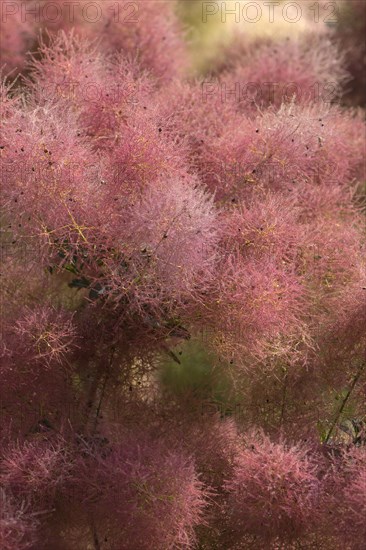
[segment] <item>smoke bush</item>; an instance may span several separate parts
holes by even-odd
[[[361,550],[364,544],[365,342],[364,112],[343,104],[344,86],[352,86],[343,67],[350,66],[349,51],[338,49],[336,35],[324,28],[289,39],[242,38],[228,46],[206,75],[184,76],[189,68],[187,47],[173,2],[77,2],[71,22],[64,2],[13,2],[1,46],[5,67],[1,77],[1,113],[0,154],[2,166],[1,221],[2,283],[0,394],[0,547],[9,550],[151,549],[326,548]],[[275,83],[272,96],[262,95],[267,82]],[[102,16],[93,22],[88,20],[92,8]],[[241,85],[249,81],[259,84],[250,91]],[[35,11],[24,19],[24,7]]]
[[[273,539],[278,535],[296,537],[300,531],[309,527],[308,522],[312,515],[318,491],[318,481],[316,477],[314,467],[304,451],[295,447],[289,447],[282,443],[273,443],[262,433],[252,433],[246,437],[246,447],[238,455],[233,477],[227,481],[226,488],[230,495],[233,518],[233,528],[243,532],[253,533]]]
[[[15,75],[23,70],[27,60],[26,55],[32,47],[36,37],[36,28],[35,23],[24,17],[22,13],[22,4],[21,0],[16,0],[7,6],[4,2],[2,14],[2,36],[0,48],[1,62],[1,66],[5,67],[6,72]]]
[[[348,79],[347,73],[345,69],[343,56],[336,46],[332,44],[328,36],[322,33],[302,33],[299,37],[282,39],[275,41],[264,41],[249,49],[246,55],[238,56],[236,64],[229,72],[223,72],[222,81],[227,90],[231,91],[237,88],[238,105],[243,102],[243,107],[250,101],[261,107],[267,107],[272,104],[278,108],[283,103],[291,102],[294,98],[297,103],[306,104],[310,102],[329,104],[337,101]],[[240,40],[244,39],[240,36],[231,49],[240,47]]]
[[[254,189],[266,187],[275,190],[287,190],[296,193],[301,184],[311,183],[317,185],[325,182],[329,185],[349,184],[356,178],[361,180],[363,173],[360,163],[363,124],[348,113],[343,117],[337,108],[330,109],[312,105],[304,108],[293,105],[283,105],[278,112],[268,111],[253,120],[243,117],[236,120],[235,124],[227,125],[222,135],[207,142],[201,156],[200,167],[204,179],[209,187],[216,191],[216,197],[230,200],[251,194]],[[343,130],[340,135],[339,126]]]
[[[24,502],[21,506],[17,506],[13,498],[9,497],[2,488],[0,491],[1,504],[0,513],[0,539],[1,547],[5,550],[26,550],[31,548],[36,540],[36,531],[38,524],[37,518],[33,516]]]
[[[82,455],[75,467],[75,479],[73,483],[73,497],[81,500],[84,509],[94,511],[100,532],[112,537],[113,544],[121,548],[149,548],[153,545],[160,548],[182,548],[191,547],[194,537],[193,527],[200,522],[205,501],[205,493],[195,474],[192,461],[180,454],[169,449],[163,443],[153,441],[141,432],[138,439],[132,434],[126,434],[117,445],[111,446],[106,443],[99,449],[81,440]]]
[[[365,451],[363,447],[344,450],[339,458],[332,460],[332,470],[326,485],[325,498],[325,508],[328,513],[327,516],[328,528],[335,531],[340,540],[351,548],[354,549],[362,548],[366,535],[364,521],[366,496],[365,495],[366,488],[365,479],[366,470],[365,459]]]
[[[167,81],[171,78],[182,73],[187,65],[187,58],[181,25],[175,13],[175,2],[162,2],[155,1],[131,3],[125,0],[109,1],[99,0],[92,5],[86,0],[70,5],[61,0],[57,0],[50,6],[48,0],[43,0],[32,7],[36,14],[34,18],[40,30],[52,34],[61,30],[69,31],[73,28],[79,36],[98,41],[102,49],[107,52],[122,52],[132,58],[137,58],[143,67],[148,69],[155,75],[158,80]],[[174,51],[174,57],[169,54],[170,50]]]
[[[45,363],[46,366],[53,362],[65,364],[65,359],[71,347],[72,350],[75,337],[75,331],[71,321],[66,315],[47,308],[35,308],[34,310],[26,312],[16,323],[15,332],[21,337],[24,347],[24,353],[31,361],[38,360]]]
[[[47,441],[40,440],[32,443],[25,443],[16,447],[8,449],[3,453],[0,478],[2,485],[6,487],[17,500],[32,503],[33,511],[40,507],[52,506],[56,489],[63,483],[68,467],[68,458],[66,453],[62,446],[62,442],[56,442],[52,445]]]

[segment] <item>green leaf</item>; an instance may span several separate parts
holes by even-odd
[[[68,265],[64,266],[64,269],[76,275],[78,275],[80,273],[78,269],[75,265],[71,264],[66,264]]]

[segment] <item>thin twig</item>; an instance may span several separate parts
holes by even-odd
[[[101,396],[100,394],[99,402],[97,407],[95,419],[94,424],[94,431],[96,431],[98,419],[100,414],[101,408],[102,403],[105,391],[105,390],[109,376],[109,373],[106,373],[101,391]]]
[[[103,384],[101,391],[96,413],[94,424],[94,431],[96,431],[98,419],[100,414],[102,404],[105,393],[106,386],[108,381],[111,368],[113,363],[115,351],[115,347],[112,347],[112,351],[109,363],[109,370],[106,372]]]
[[[341,405],[339,410],[332,424],[324,441],[324,443],[328,443],[329,439],[338,423],[344,409],[360,377],[365,366],[362,362],[356,373],[352,381],[351,385],[344,398]]]
[[[282,426],[284,418],[285,408],[286,398],[287,390],[288,374],[286,371],[284,378],[283,390],[281,407],[280,422],[280,426]]]

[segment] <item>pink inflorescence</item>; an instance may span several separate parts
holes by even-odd
[[[314,466],[306,455],[305,451],[299,448],[286,445],[282,442],[274,443],[262,433],[253,433],[246,437],[245,448],[238,454],[232,478],[226,482],[226,489],[229,493],[230,510],[232,514],[233,528],[242,531],[275,539],[277,535],[294,537],[307,528],[315,509],[319,486]]]

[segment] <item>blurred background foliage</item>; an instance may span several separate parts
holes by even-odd
[[[230,42],[237,33],[244,35],[245,39],[254,40],[263,37],[272,37],[279,38],[289,36],[296,36],[309,29],[314,25],[312,18],[315,14],[309,10],[309,3],[301,0],[295,3],[301,7],[302,17],[295,23],[287,22],[282,15],[282,5],[286,4],[286,0],[258,0],[253,4],[257,4],[259,11],[262,15],[256,22],[244,21],[243,11],[250,3],[246,0],[236,0],[208,2],[204,0],[179,0],[179,7],[180,16],[187,28],[187,37],[189,42],[192,59],[192,70],[194,74],[207,72],[217,56],[220,56],[221,49]],[[256,19],[255,8],[248,7],[248,19]],[[270,23],[269,12],[274,12],[274,20]],[[318,27],[324,27],[324,23],[320,20]],[[210,10],[217,12],[211,15]],[[268,5],[273,3],[273,9]],[[289,18],[292,17],[289,10]]]
[[[180,365],[172,359],[163,360],[160,372],[160,379],[162,387],[169,393],[178,398],[188,395],[201,401],[206,402],[216,403],[219,410],[228,406],[231,402],[233,398],[233,391],[229,377],[224,369],[217,368],[218,359],[198,340],[193,339],[180,345],[174,350],[175,355],[179,358]]]
[[[296,13],[291,11],[290,3],[285,0],[257,0],[251,3],[246,0],[208,2],[204,0],[179,0],[178,7],[180,16],[187,30],[187,39],[190,46],[192,75],[207,74],[217,62],[223,49],[233,40],[244,40],[250,43],[270,38],[275,40],[287,37],[296,37],[307,31],[318,32],[330,31],[330,36],[346,55],[347,68],[351,76],[352,80],[345,94],[344,99],[347,105],[366,106],[366,29],[365,0],[337,0],[333,2],[322,1],[299,0],[292,2],[294,10],[299,10],[300,18],[296,21]],[[261,16],[254,22],[245,21],[242,9],[251,4],[257,4]],[[248,19],[256,19],[255,8],[248,7]],[[217,12],[205,16],[211,10]],[[283,17],[283,8],[288,16]],[[274,17],[270,22],[270,12]],[[287,20],[293,18],[295,22]],[[226,19],[224,14],[226,9]]]

